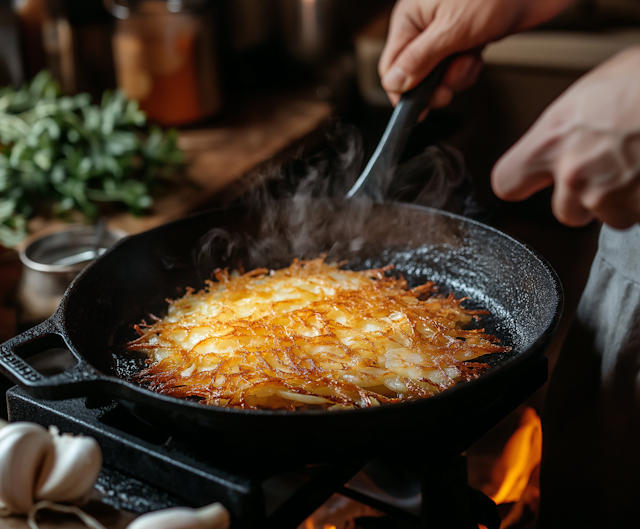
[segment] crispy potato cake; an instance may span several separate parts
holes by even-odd
[[[215,272],[216,281],[208,281],[206,289],[196,292],[190,288],[184,297],[169,303],[167,316],[150,324],[135,325],[140,337],[127,345],[127,351],[144,351],[149,358],[147,367],[132,377],[137,383],[162,394],[197,400],[210,405],[257,409],[337,409],[360,408],[434,395],[462,380],[477,377],[487,366],[469,361],[485,354],[510,350],[481,329],[463,329],[482,312],[464,309],[459,298],[438,295],[432,281],[411,290],[404,279],[384,275],[391,267],[362,271],[345,270],[320,258],[309,261],[295,261],[287,268],[274,271],[258,269],[242,274],[219,270]]]

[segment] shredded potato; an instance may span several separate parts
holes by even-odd
[[[341,269],[320,259],[295,262],[287,268],[275,271],[259,269],[243,274],[215,271],[217,282],[209,281],[206,289],[198,292],[190,288],[183,298],[170,302],[167,316],[150,325],[135,325],[140,337],[127,345],[127,351],[144,351],[149,357],[148,366],[131,378],[138,383],[160,393],[218,406],[257,409],[338,409],[361,408],[433,395],[461,381],[477,377],[487,366],[469,361],[485,354],[510,350],[497,344],[498,339],[477,329],[465,330],[461,328],[484,312],[465,309],[453,296],[439,296],[432,282],[410,290],[404,279],[384,276],[391,267],[357,272]]]

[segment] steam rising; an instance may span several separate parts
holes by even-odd
[[[458,150],[451,146],[442,144],[430,146],[422,153],[398,167],[395,173],[390,194],[390,198],[395,201],[413,203],[467,216],[473,216],[478,210],[473,194],[471,179],[467,173],[463,156]]]
[[[299,154],[294,161],[286,165],[269,165],[252,179],[259,183],[241,198],[241,203],[247,208],[248,216],[260,223],[259,230],[251,230],[255,237],[239,232],[231,234],[218,228],[212,229],[202,240],[201,250],[197,258],[200,270],[206,267],[214,250],[220,255],[221,246],[225,248],[223,253],[227,257],[238,251],[246,255],[246,267],[267,266],[272,268],[288,266],[294,257],[307,259],[316,257],[326,251],[329,259],[341,260],[358,251],[364,243],[362,234],[372,229],[372,224],[380,223],[377,228],[384,230],[390,219],[374,219],[371,213],[372,203],[360,200],[346,202],[344,198],[365,165],[364,149],[361,138],[354,128],[338,125],[335,131],[328,139],[328,147],[306,158]],[[397,168],[388,196],[391,201],[409,202],[467,215],[474,207],[469,176],[466,172],[462,155],[450,146],[431,146],[419,155]]]

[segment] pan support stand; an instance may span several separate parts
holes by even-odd
[[[368,461],[345,461],[312,468],[313,474],[305,477],[306,483],[267,516],[267,512],[261,475],[217,467],[203,461],[180,444],[164,437],[156,438],[157,430],[140,422],[123,407],[111,401],[106,405],[89,405],[85,398],[51,401],[35,399],[16,387],[6,392],[11,421],[26,420],[45,425],[56,424],[61,431],[92,436],[101,444],[105,461],[102,475],[105,489],[115,493],[104,496],[112,506],[142,512],[177,505],[202,505],[219,500],[232,511],[234,529],[278,529],[298,526],[335,492],[386,513],[378,522],[372,518],[365,528],[404,529],[477,529],[478,522],[490,529],[499,529],[500,521],[495,503],[468,485],[465,451],[528,398],[547,380],[547,360],[542,355],[533,358],[517,372],[509,372],[509,383],[487,409],[479,410],[451,431],[437,432],[437,449],[427,449],[409,454],[395,454],[391,463],[410,469],[413,494],[421,493],[422,504],[411,512],[351,488],[348,483]]]
[[[430,469],[423,467],[421,484],[422,498],[420,521],[420,527],[427,529],[477,529],[479,524],[485,525],[489,529],[499,529],[501,521],[496,504],[482,492],[468,485],[467,472],[467,461],[465,455],[459,455],[447,465],[438,469]]]
[[[482,524],[488,529],[499,529],[501,521],[496,504],[482,492],[468,485],[466,455],[457,456],[443,465],[421,465],[421,511],[419,516],[362,493],[349,487],[341,487],[337,492],[354,500],[384,512],[385,516],[378,525],[372,522],[371,527],[402,529],[478,529],[478,524]]]

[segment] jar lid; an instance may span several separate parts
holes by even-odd
[[[114,17],[124,20],[136,16],[151,16],[171,13],[192,12],[201,10],[209,4],[209,0],[103,0],[106,8]]]

